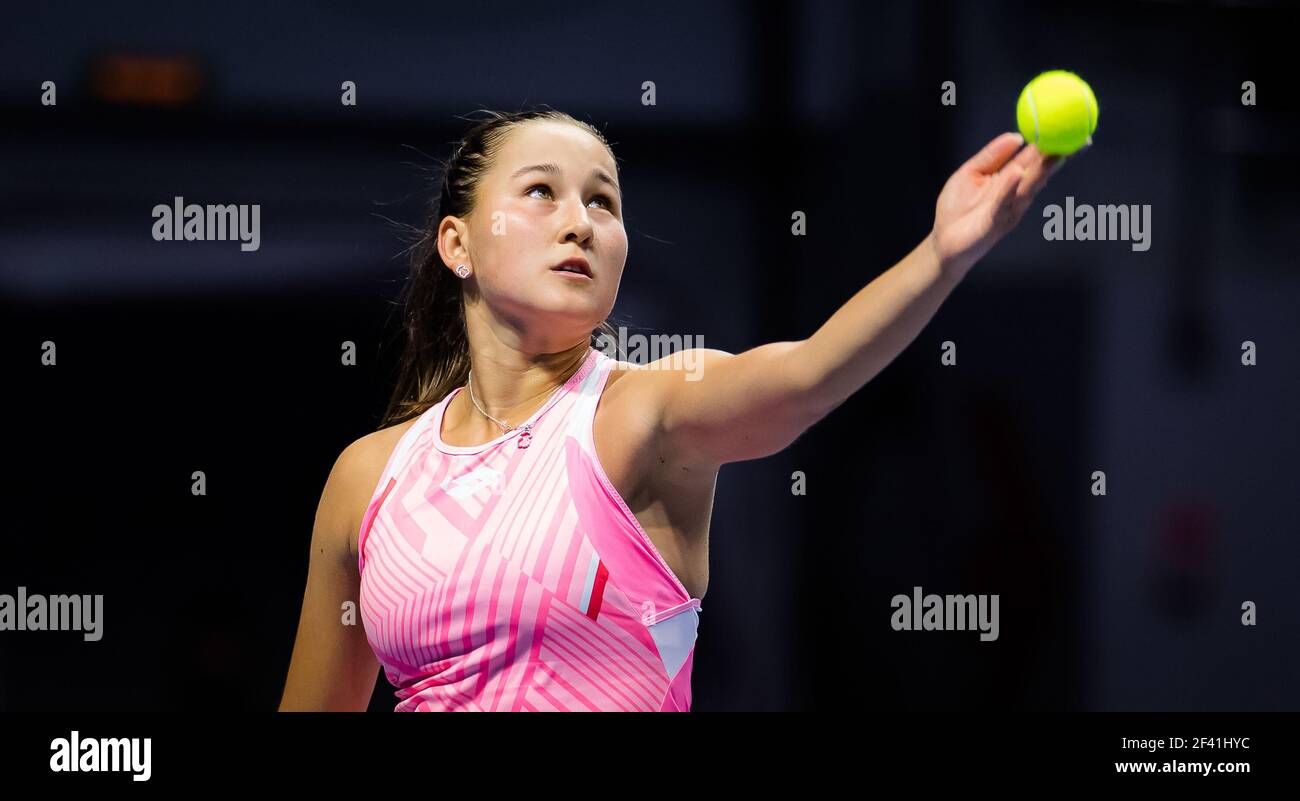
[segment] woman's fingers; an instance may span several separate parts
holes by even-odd
[[[1017,191],[1017,200],[1029,199],[1040,190],[1050,176],[1050,172],[1053,162],[1049,161],[1050,157],[1044,157],[1036,153],[1030,160],[1025,169],[1025,177]]]
[[[1042,156],[1041,153],[1033,143],[1027,145],[1017,152],[1011,162],[1028,171],[1035,161],[1041,160]]]
[[[1058,156],[1040,157],[1032,162],[1025,177],[1021,182],[1016,194],[1015,204],[1015,219],[1019,219],[1027,210],[1032,203],[1035,197],[1043,188],[1047,182],[1064,163],[1066,157]]]
[[[1003,220],[1011,216],[1010,212],[1014,209],[1016,195],[1018,187],[1024,183],[1025,169],[1018,164],[1012,163],[1007,165],[998,173],[997,180],[999,181],[993,201],[993,217],[994,221]]]
[[[1019,133],[1008,132],[1000,135],[987,144],[982,150],[966,162],[962,167],[987,175],[995,174],[1014,155],[1024,142],[1023,138]]]

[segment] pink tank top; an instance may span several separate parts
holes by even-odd
[[[369,644],[397,693],[396,711],[689,711],[691,697],[690,679],[701,601],[689,595],[607,477],[593,447],[593,413],[610,373],[620,362],[593,348],[580,368],[527,422],[487,443],[465,447],[448,445],[441,437],[443,411],[462,386],[422,414],[395,446],[364,516],[358,536],[361,617]]]

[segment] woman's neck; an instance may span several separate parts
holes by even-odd
[[[491,438],[499,436],[503,428],[484,414],[494,417],[511,426],[517,426],[533,414],[580,369],[590,351],[590,344],[584,341],[572,348],[560,352],[529,355],[517,351],[471,352],[471,379],[472,397],[468,388],[457,395],[447,411],[452,417],[448,426],[459,429],[464,425],[463,435],[473,437],[475,432],[493,432]],[[460,408],[453,411],[452,407],[458,404]]]

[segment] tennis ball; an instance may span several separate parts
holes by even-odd
[[[1028,83],[1021,92],[1016,107],[1018,129],[1027,142],[1035,144],[1042,153],[1050,155],[1068,155],[1091,142],[1091,136],[1096,129],[1099,111],[1095,95],[1087,83],[1076,74],[1063,70],[1051,70],[1040,74]]]

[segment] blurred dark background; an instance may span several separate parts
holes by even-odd
[[[279,701],[299,613],[315,506],[338,451],[376,426],[393,378],[391,308],[407,269],[393,223],[416,223],[428,190],[422,178],[478,108],[513,110],[543,102],[603,128],[620,162],[630,251],[614,321],[634,332],[692,335],[729,352],[809,335],[852,294],[907,253],[930,229],[936,195],[951,171],[999,132],[1013,129],[1018,90],[1042,69],[1070,68],[1091,82],[1101,109],[1093,147],[1063,168],[1014,233],[977,266],[916,341],[881,375],[781,454],[721,470],[693,680],[695,710],[1259,710],[1300,708],[1300,554],[1296,233],[1300,155],[1292,6],[1221,2],[958,3],[825,1],[805,3],[662,2],[649,9],[595,4],[269,3],[14,5],[0,28],[0,377],[5,407],[0,593],[104,594],[104,640],[67,632],[0,632],[0,709],[274,710]],[[261,204],[261,249],[242,253],[236,242],[153,242],[151,208],[180,194],[187,202]],[[917,585],[927,592],[1000,594],[1000,634],[893,632],[890,598]],[[1044,241],[1041,208],[1069,196],[1079,203],[1151,205],[1151,244]],[[391,691],[381,674],[371,709],[392,709]],[[58,367],[40,365],[43,341],[57,342]],[[207,472],[208,496],[190,495],[193,470]],[[357,343],[359,364],[340,365],[341,342]],[[807,236],[790,235],[793,211],[807,212]],[[357,106],[339,104],[344,80],[357,83]],[[42,81],[56,82],[57,106],[40,104]],[[1240,624],[1244,601],[1257,604],[1259,626]],[[1242,81],[1256,82],[1258,105],[1242,106]],[[1091,494],[1093,470],[1106,471],[1107,496]],[[940,365],[945,340],[958,347],[958,365]],[[1243,341],[1256,343],[1258,364],[1241,365]],[[943,81],[956,83],[957,105],[941,105]],[[656,105],[642,105],[643,81],[656,82]],[[791,494],[793,472],[806,474],[807,495]]]

